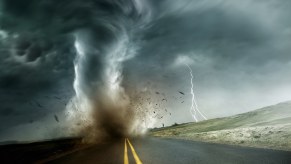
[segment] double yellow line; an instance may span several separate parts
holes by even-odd
[[[136,164],[142,164],[142,163],[137,154],[132,145],[128,139],[129,138],[125,138],[125,142],[124,155],[124,164],[129,164],[128,159],[127,145],[127,141],[130,147],[135,160]]]

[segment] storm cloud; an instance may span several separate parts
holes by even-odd
[[[291,3],[287,0],[247,1],[219,0],[215,1],[209,0],[184,0],[180,1],[168,0],[157,1],[95,0],[72,1],[42,0],[2,0],[0,14],[0,47],[0,98],[1,103],[0,110],[1,123],[0,132],[2,141],[15,134],[15,139],[28,138],[16,135],[15,129],[25,126],[27,130],[33,128],[35,123],[53,129],[60,126],[67,127],[67,123],[62,124],[62,120],[66,120],[66,114],[74,101],[81,103],[86,100],[78,98],[77,87],[82,95],[95,102],[98,108],[104,108],[103,102],[110,100],[108,81],[115,75],[109,71],[117,72],[117,80],[121,89],[118,93],[126,96],[126,108],[137,108],[143,112],[150,111],[146,116],[151,118],[145,123],[149,126],[160,126],[164,123],[168,125],[178,122],[184,122],[193,121],[189,113],[191,102],[189,74],[187,67],[175,64],[176,60],[183,55],[192,61],[191,68],[193,69],[196,97],[201,110],[209,118],[221,117],[244,112],[283,101],[290,100],[291,85],[291,47],[291,23],[289,19],[291,14]],[[59,130],[52,130],[50,137],[61,136]],[[60,123],[56,124],[54,117],[55,113],[59,113]],[[81,63],[82,68],[78,71],[75,67],[77,63]],[[107,114],[97,113],[99,120]],[[87,58],[82,58],[79,53],[84,53]],[[145,106],[150,103],[145,100],[150,100],[152,107]],[[54,96],[61,97],[61,102]],[[40,129],[42,135],[46,130]],[[75,76],[79,71],[79,78]],[[186,94],[181,96],[180,91]],[[120,102],[119,97],[116,101]]]
[[[147,85],[144,81],[153,82],[154,88],[164,93],[173,100],[165,106],[172,111],[176,117],[167,117],[157,123],[159,127],[165,122],[170,123],[191,121],[188,110],[191,105],[190,86],[190,78],[186,66],[175,67],[175,60],[181,56],[186,56],[193,60],[192,68],[194,75],[194,82],[197,100],[201,110],[210,118],[221,117],[249,111],[255,109],[290,99],[290,59],[290,22],[288,18],[290,14],[290,1],[250,1],[241,2],[237,1],[160,1],[155,7],[156,15],[152,21],[150,27],[143,35],[144,41],[138,56],[127,62],[125,70],[129,78],[126,83],[134,82],[139,89]],[[175,99],[179,90],[186,92],[185,103]]]

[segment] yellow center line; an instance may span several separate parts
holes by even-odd
[[[125,142],[124,155],[124,164],[128,164],[129,162],[128,163],[128,158],[127,147],[126,140],[125,138]]]
[[[129,140],[129,139],[126,138],[126,140],[127,140],[133,154],[134,158],[136,162],[136,164],[142,164],[142,163],[137,154]]]

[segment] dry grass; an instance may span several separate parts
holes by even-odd
[[[158,137],[165,137],[176,138],[200,141],[219,143],[239,145],[246,146],[277,149],[286,150],[291,151],[291,102],[285,102],[287,103],[282,103],[272,106],[267,107],[250,112],[229,117],[213,119],[197,123],[189,123],[180,125],[157,129],[151,131],[151,135]]]

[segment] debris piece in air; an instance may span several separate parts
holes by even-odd
[[[58,122],[59,122],[59,120],[57,116],[58,115],[54,115],[55,120]]]
[[[61,100],[61,98],[60,97],[54,96],[54,98]]]
[[[156,94],[161,94],[158,92],[156,92]]]
[[[40,103],[39,104],[36,100],[35,103],[38,107],[42,108],[43,107]]]
[[[183,103],[184,103],[184,101],[180,102]]]
[[[168,101],[166,99],[162,99],[162,101]]]
[[[185,95],[183,92],[179,91],[180,94]]]

